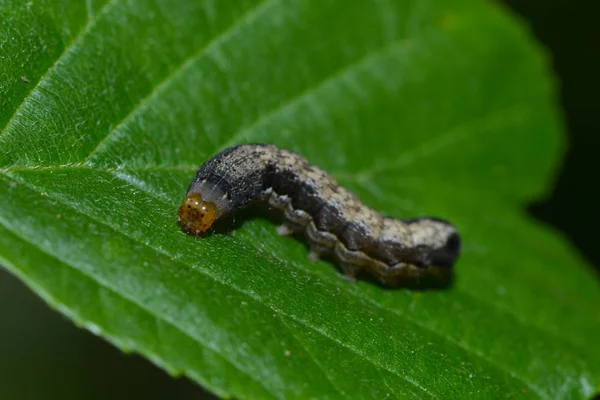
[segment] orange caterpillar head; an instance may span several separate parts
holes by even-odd
[[[213,224],[217,216],[217,209],[213,203],[203,201],[201,196],[198,194],[189,194],[179,208],[179,215],[178,222],[184,232],[188,234],[198,235],[209,229]]]

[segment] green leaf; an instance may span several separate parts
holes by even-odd
[[[600,346],[595,345],[600,324],[598,282],[577,253],[555,232],[528,217],[523,205],[545,193],[562,148],[563,137],[546,60],[520,24],[491,2],[472,0],[285,1],[269,0],[203,1],[5,1],[0,2],[0,253],[0,262],[58,310],[126,351],[137,351],[173,374],[184,374],[223,397],[245,398],[575,398],[588,397],[600,387]],[[198,239],[182,234],[175,223],[177,208],[198,165],[222,148],[242,142],[268,142],[297,151],[330,173],[372,207],[393,217],[443,216],[460,228],[464,244],[452,287],[445,290],[384,289],[368,282],[347,283],[330,263],[308,261],[304,243],[277,236],[270,221],[250,215],[233,231]]]

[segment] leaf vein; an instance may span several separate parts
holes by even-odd
[[[163,78],[151,89],[149,93],[136,104],[125,117],[123,117],[91,151],[87,155],[82,162],[89,165],[94,156],[97,156],[119,131],[121,127],[136,115],[139,111],[143,110],[151,104],[152,100],[177,77],[181,75],[198,60],[218,48],[240,28],[259,16],[271,6],[275,0],[262,0],[255,7],[251,8],[222,32],[218,34],[197,51],[185,59],[169,74]]]
[[[364,183],[373,179],[374,175],[399,168],[408,166],[419,160],[425,159],[444,149],[446,147],[458,141],[467,139],[475,135],[485,132],[487,126],[509,126],[514,122],[523,117],[524,112],[524,105],[519,106],[515,106],[486,115],[451,128],[431,139],[401,153],[397,157],[376,162],[370,167],[352,173],[336,172],[335,171],[330,174],[358,183]]]
[[[323,374],[332,387],[342,396],[347,397],[345,392],[334,383],[333,378],[329,374],[327,370],[317,360],[313,354],[295,332],[289,325],[285,318],[281,318],[282,323],[290,334],[299,344],[304,350],[309,357],[316,366]]]
[[[19,116],[22,109],[33,96],[44,81],[60,64],[77,46],[87,33],[89,33],[94,26],[107,11],[111,7],[117,4],[117,0],[108,0],[102,7],[93,17],[89,18],[85,26],[80,30],[54,62],[39,79],[35,86],[33,86],[29,92],[15,109],[10,119],[6,123],[0,132],[0,139],[9,132],[11,125],[15,123],[15,119]]]
[[[270,110],[264,113],[248,125],[233,133],[231,137],[219,149],[223,149],[236,144],[243,138],[248,136],[260,126],[267,123],[280,115],[305,101],[313,95],[329,85],[334,85],[337,81],[341,81],[378,59],[405,47],[409,47],[415,39],[403,37],[395,40],[378,49],[367,53],[355,61],[345,65],[332,73],[326,76],[321,80],[307,87],[302,91]]]

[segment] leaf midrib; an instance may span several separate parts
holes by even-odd
[[[20,167],[0,169],[1,173],[10,178],[16,178],[17,180],[35,190],[40,190],[34,185],[30,184],[23,179],[10,174],[10,172],[18,172],[20,171],[31,172],[53,170],[65,170],[74,169],[104,172],[128,184],[132,185],[150,197],[161,202],[171,207],[173,203],[171,199],[161,195],[155,191],[149,190],[146,186],[137,184],[138,179],[125,179],[124,175],[128,177],[132,177],[124,170],[116,170],[111,168],[93,167],[78,164],[74,165],[55,167]],[[514,313],[509,309],[500,306],[492,302],[473,293],[461,290],[458,292],[472,299],[485,304],[491,309],[495,310],[501,314],[506,315],[517,321],[523,326],[530,329],[534,329],[577,349],[581,349],[581,344],[570,341],[570,337],[560,336],[556,332],[548,330],[541,326],[529,324],[522,316]],[[144,169],[141,171],[159,171],[164,170],[161,168],[153,168],[149,169]],[[70,204],[64,202],[62,198],[56,196],[52,197],[69,206]],[[252,247],[258,249],[254,243],[243,242]],[[315,272],[309,270],[302,270],[312,274]],[[283,260],[277,259],[281,264],[286,262]],[[184,171],[189,171],[186,167]],[[132,239],[137,241],[136,237]],[[412,322],[419,323],[416,320]],[[356,183],[361,184],[361,182]]]

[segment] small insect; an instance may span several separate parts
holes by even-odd
[[[310,164],[299,154],[267,144],[246,144],[228,148],[216,155],[201,166],[188,188],[187,195],[180,207],[178,222],[185,233],[197,236],[209,230],[219,218],[229,215],[253,202],[266,202],[270,206],[283,212],[284,222],[276,230],[281,235],[304,232],[311,249],[308,257],[315,259],[331,254],[348,278],[352,280],[363,271],[370,273],[384,285],[397,286],[409,279],[432,276],[446,276],[458,256],[460,249],[460,239],[456,228],[450,223],[438,218],[397,219],[383,216],[361,203],[355,195],[341,186],[326,172]]]

